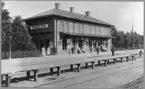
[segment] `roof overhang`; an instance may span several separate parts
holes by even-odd
[[[89,37],[102,38],[107,39],[111,39],[113,37],[109,36],[103,35],[105,36],[99,35],[87,34],[75,33],[62,32],[60,32],[60,33],[72,36],[76,36]]]

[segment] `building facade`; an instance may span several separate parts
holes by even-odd
[[[76,47],[79,47],[81,50],[85,48],[85,52],[95,52],[97,47],[99,46],[101,51],[110,51],[111,47],[111,41],[112,37],[111,34],[111,30],[113,25],[107,23],[100,20],[94,18],[90,16],[90,12],[88,11],[86,11],[84,15],[74,13],[74,8],[72,7],[70,7],[70,11],[65,11],[60,9],[59,7],[59,3],[55,3],[55,8],[50,10],[50,11],[43,12],[41,13],[26,19],[24,19],[24,20],[28,26],[29,31],[31,36],[33,37],[33,41],[36,45],[37,49],[40,50],[41,50],[44,46],[46,50],[48,47],[51,48],[52,53],[59,54],[68,54],[70,50],[70,46],[72,48],[71,51],[73,51],[73,53]]]

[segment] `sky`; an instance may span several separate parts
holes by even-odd
[[[49,11],[49,10],[54,8],[54,3],[58,2],[59,4],[60,2],[60,9],[66,10],[69,11],[69,7],[74,7],[74,12],[81,14],[85,14],[85,11],[88,10],[90,11],[90,16],[95,17],[95,18],[109,23],[113,25],[119,30],[126,32],[128,31],[129,33],[132,29],[132,24],[133,26],[133,30],[137,32],[139,34],[143,35],[144,31],[144,27],[143,29],[144,23],[144,3],[142,2],[112,2],[114,1],[110,2],[104,1],[103,2],[99,1],[4,1],[5,3],[5,8],[9,11],[11,16],[13,17],[19,15],[21,15],[23,19],[45,11]]]

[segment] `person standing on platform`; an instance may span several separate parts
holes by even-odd
[[[77,53],[81,53],[82,55],[82,52],[78,44],[76,44],[76,50],[75,48],[76,52]]]
[[[72,48],[71,49],[73,55],[75,52],[75,47],[72,43]]]
[[[68,48],[69,54],[72,54],[72,46],[69,42],[68,44]]]
[[[97,55],[99,55],[99,46],[97,46],[96,51],[97,51]]]
[[[111,49],[112,55],[113,57],[115,54],[115,49],[113,45]]]
[[[83,45],[82,50],[83,53],[86,53],[86,45]]]
[[[142,55],[142,50],[140,50],[139,53],[139,57],[143,56]]]
[[[76,43],[75,49],[75,53],[78,53],[79,47],[78,43],[77,45]]]
[[[50,55],[50,47],[48,45],[47,51],[47,55]]]
[[[44,45],[41,50],[42,52],[42,56],[46,56],[46,53]]]

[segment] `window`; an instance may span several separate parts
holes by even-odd
[[[80,23],[77,24],[78,33],[80,33]]]
[[[75,23],[73,21],[72,25],[73,24],[72,28],[73,26],[73,33],[75,33]]]
[[[105,31],[104,27],[100,27],[101,35],[105,35]]]
[[[92,26],[90,24],[88,28],[89,28],[89,34],[93,33],[92,32]]]
[[[96,26],[95,30],[96,30],[95,34],[98,35],[98,27]]]
[[[95,26],[93,24],[92,29],[92,34],[95,34]]]
[[[86,29],[88,35],[89,33],[89,25],[87,25],[87,31]]]
[[[102,26],[104,34],[102,35],[106,35],[106,29],[107,28],[103,27]]]
[[[84,25],[80,24],[80,33],[83,33],[83,26]]]
[[[60,31],[61,29],[61,24],[59,20],[57,22],[57,30]]]
[[[75,33],[79,33],[80,32],[79,29],[79,24],[77,23],[75,23]]]
[[[69,32],[69,25],[68,21],[65,22],[66,26],[64,27],[66,27],[65,31],[68,32]]]
[[[64,22],[62,21],[60,21],[60,31],[64,31]]]
[[[77,23],[73,23],[75,24],[75,33],[77,33]]]
[[[84,34],[87,34],[87,26],[88,25],[84,24]]]
[[[69,24],[69,32],[72,33],[74,32],[74,25],[71,21]]]
[[[111,30],[112,29],[108,28],[108,36],[111,36]]]
[[[84,24],[82,24],[82,34],[84,34]]]
[[[67,39],[63,39],[62,42],[62,46],[63,50],[67,50]]]

